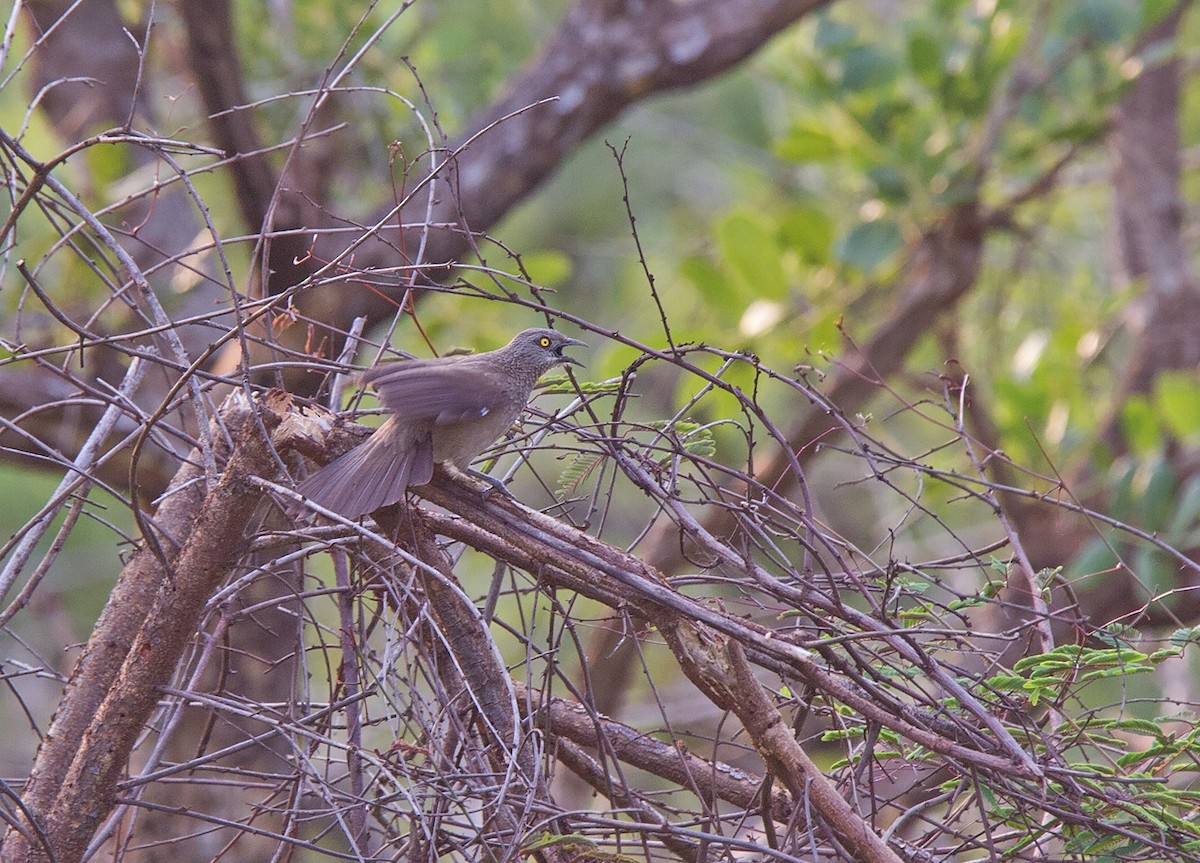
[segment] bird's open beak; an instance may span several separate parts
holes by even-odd
[[[572,364],[582,367],[586,367],[582,361],[566,354],[562,353],[563,348],[570,346],[581,345],[586,345],[586,342],[571,338],[565,338],[557,353],[562,364],[565,365]]]

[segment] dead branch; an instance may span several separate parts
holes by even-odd
[[[208,493],[188,475],[196,469],[185,467],[175,486],[185,491],[171,497],[156,523],[159,536],[148,541],[123,572],[63,698],[55,723],[39,753],[25,805],[38,819],[52,851],[25,843],[12,831],[5,842],[4,860],[20,860],[27,849],[38,860],[77,861],[97,827],[113,805],[117,783],[134,743],[158,701],[158,690],[169,683],[182,653],[195,632],[204,604],[244,549],[249,537],[244,528],[261,495],[247,477],[275,473],[278,464],[268,442],[262,439],[252,413],[240,396],[232,397],[223,414],[234,443],[220,481]],[[264,426],[274,428],[282,419],[277,402],[259,415]]]

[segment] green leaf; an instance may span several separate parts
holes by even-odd
[[[1075,659],[1082,655],[1086,651],[1082,645],[1075,643],[1065,643],[1057,646],[1044,655],[1058,657],[1068,657]]]
[[[1076,0],[1064,22],[1064,29],[1079,38],[1098,43],[1114,43],[1134,34],[1140,23],[1140,9],[1128,0]]]
[[[827,127],[823,124],[808,120],[802,120],[794,123],[785,136],[774,147],[776,155],[783,159],[798,163],[823,162],[838,154],[841,150]]]
[[[1199,833],[1197,826],[1189,821],[1178,816],[1168,810],[1164,809],[1159,812],[1161,818],[1170,826],[1181,832],[1189,833],[1193,835]],[[1157,800],[1161,797],[1166,797],[1162,802],[1167,805],[1176,806],[1186,805],[1183,800],[1174,799],[1174,795],[1150,795],[1150,799]]]
[[[1200,384],[1191,373],[1169,372],[1159,375],[1154,384],[1154,404],[1166,427],[1179,439],[1194,439],[1200,432]]]
[[[587,478],[604,460],[604,455],[597,453],[577,454],[570,464],[560,473],[556,488],[556,496],[561,500],[575,493],[579,487]]]
[[[1075,857],[1095,861],[1118,859],[1111,856],[1102,856],[1103,852],[1108,852],[1123,842],[1123,837],[1110,835],[1099,835],[1087,830],[1081,830],[1070,838],[1064,846],[1064,851]]]
[[[1024,677],[1013,675],[996,675],[988,679],[987,684],[994,689],[1005,691],[1014,691],[1021,690],[1024,686],[1026,682]]]
[[[835,20],[828,14],[819,15],[814,41],[815,47],[821,50],[825,50],[843,47],[853,41],[856,35],[854,27]]]
[[[543,394],[559,394],[576,395],[576,384],[583,395],[605,394],[614,394],[620,390],[621,378],[610,378],[603,381],[577,381],[574,385],[566,374],[554,374],[545,376],[538,385],[538,393]]]
[[[1093,635],[1099,640],[1113,647],[1126,648],[1130,643],[1142,641],[1142,636],[1137,628],[1118,621],[1112,621],[1094,631]]]
[[[1149,663],[1160,664],[1165,661],[1183,656],[1183,650],[1179,648],[1163,648],[1153,652],[1148,658]]]
[[[1183,648],[1190,644],[1196,644],[1200,643],[1200,626],[1195,627],[1183,628],[1173,631],[1168,640],[1172,644],[1178,647]]]
[[[725,318],[736,317],[745,304],[743,292],[714,264],[706,257],[697,255],[682,260],[679,265],[680,274],[690,282],[700,291],[705,305]]]
[[[909,200],[909,193],[907,181],[899,169],[895,165],[888,164],[871,167],[867,172],[867,176],[874,185],[876,197],[890,204],[903,204]]]
[[[982,606],[987,604],[985,599],[979,596],[967,597],[950,601],[947,605],[947,610],[953,612]]]
[[[808,206],[799,206],[784,215],[780,223],[780,231],[781,237],[786,246],[796,250],[805,263],[819,265],[828,264],[834,237],[834,227],[832,219],[822,210]]]
[[[1135,732],[1158,738],[1162,738],[1162,730],[1159,725],[1149,720],[1134,718],[1118,719],[1110,724],[1112,728]]]
[[[773,226],[764,219],[744,213],[734,213],[723,220],[716,228],[717,243],[722,257],[751,297],[762,297],[770,299],[784,299],[787,292],[787,284],[781,262],[781,251],[775,237]]]
[[[1118,766],[1125,767],[1141,762],[1150,758],[1149,752],[1144,751],[1136,751],[1125,754],[1118,759]]]
[[[895,80],[898,65],[895,59],[872,44],[855,45],[847,50],[841,59],[843,63],[841,81],[842,89],[852,92],[857,92],[891,83]]]
[[[1160,432],[1158,418],[1148,399],[1140,395],[1131,395],[1120,408],[1120,423],[1124,436],[1134,451],[1143,454],[1156,450],[1160,444]]]
[[[698,423],[687,421],[656,421],[647,424],[651,427],[674,433],[684,451],[692,455],[703,458],[711,458],[716,453],[716,442],[711,428],[707,426],[702,426]]]
[[[1167,458],[1159,457],[1152,460],[1137,473],[1135,489],[1140,486],[1139,526],[1156,531],[1167,521],[1175,503],[1175,494],[1177,487],[1177,480],[1175,470]]]
[[[1028,671],[1034,671],[1045,666],[1051,666],[1055,668],[1068,667],[1074,663],[1061,657],[1055,657],[1051,654],[1036,654],[1019,659],[1013,666],[1013,671],[1022,674]]]
[[[1179,541],[1200,519],[1200,477],[1193,477],[1188,480],[1183,489],[1177,496],[1173,504],[1170,518],[1164,530],[1164,537],[1178,547],[1187,547]]]
[[[684,449],[688,453],[700,458],[711,459],[716,453],[716,442],[711,429],[705,428],[699,432],[689,436],[683,440]]]
[[[546,250],[538,252],[523,254],[522,262],[533,283],[540,286],[553,287],[563,284],[571,275],[573,271],[573,263],[571,258],[565,253],[555,250]]]
[[[1100,679],[1115,677],[1123,677],[1135,674],[1151,672],[1153,669],[1149,667],[1139,665],[1134,666],[1093,670],[1082,674],[1078,678],[1078,683],[1085,683]]]
[[[1146,653],[1127,647],[1117,647],[1119,648],[1089,649],[1082,651],[1078,661],[1084,666],[1114,666],[1125,667],[1143,662],[1147,657]]]
[[[943,52],[941,43],[937,37],[928,32],[918,30],[909,34],[906,47],[908,63],[918,80],[927,87],[932,89],[936,87],[943,76]]]
[[[867,273],[873,272],[896,253],[902,244],[902,238],[899,228],[893,221],[886,219],[878,220],[859,224],[839,241],[836,252],[838,259],[846,264],[857,268]]]

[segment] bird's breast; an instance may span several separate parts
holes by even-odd
[[[523,404],[512,409],[494,406],[481,409],[479,416],[435,423],[432,430],[434,462],[454,462],[459,467],[465,469],[471,461],[507,432],[518,417]]]

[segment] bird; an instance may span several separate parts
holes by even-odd
[[[563,353],[564,348],[585,343],[544,327],[521,331],[506,345],[490,352],[425,359],[403,360],[366,371],[360,379],[375,389],[383,406],[393,414],[362,444],[324,466],[297,485],[297,491],[309,501],[351,520],[402,500],[408,488],[429,483],[435,462],[451,464],[470,473],[470,462],[513,426],[541,376],[555,365],[585,365],[577,359]]]

